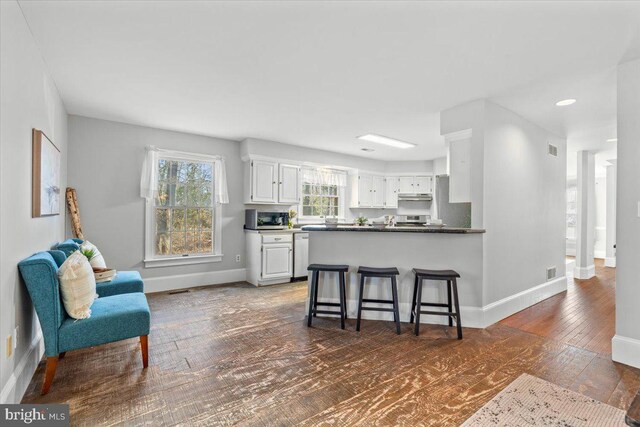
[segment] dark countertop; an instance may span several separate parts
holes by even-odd
[[[382,228],[370,226],[339,226],[336,228],[332,228],[321,225],[309,225],[301,227],[303,231],[322,231],[355,232],[393,232],[416,233],[431,233],[454,234],[478,234],[485,233],[485,229],[474,229],[445,227],[386,227]]]

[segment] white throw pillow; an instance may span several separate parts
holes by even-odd
[[[91,306],[97,297],[95,277],[91,266],[86,257],[79,251],[75,251],[69,256],[61,266],[58,272],[63,303],[66,310],[70,317],[77,319],[82,319],[89,318],[91,314]]]
[[[80,251],[91,250],[95,251],[93,257],[89,260],[91,267],[102,268],[107,268],[105,261],[102,255],[96,246],[87,240],[88,241],[84,241],[80,248],[82,250]]]

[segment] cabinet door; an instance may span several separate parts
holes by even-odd
[[[384,207],[384,189],[385,185],[384,181],[384,177],[380,176],[373,176],[372,179],[372,204],[371,202],[372,207],[376,207],[380,208]]]
[[[278,196],[279,203],[285,203],[298,204],[300,200],[300,167],[292,165],[280,164],[279,169]]]
[[[262,246],[262,279],[268,279],[286,277],[291,277],[292,273],[292,247],[291,243],[277,243],[273,244],[266,244]]]
[[[415,184],[416,192],[421,193],[432,193],[433,191],[432,176],[419,176],[415,177],[414,184]]]
[[[277,184],[276,180],[277,176],[277,163],[268,161],[258,160],[253,160],[251,167],[252,177],[251,181],[252,189],[252,194],[251,201],[261,203],[277,203]]]
[[[414,177],[412,176],[406,176],[404,177],[399,177],[399,192],[402,193],[415,193],[416,191],[414,188]]]
[[[366,175],[359,175],[358,186],[358,207],[371,207],[373,202],[373,187],[372,176]]]
[[[397,177],[386,177],[385,196],[385,208],[397,208],[398,204],[398,200],[399,180]]]

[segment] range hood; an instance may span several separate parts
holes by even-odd
[[[433,197],[431,193],[402,193],[398,194],[398,201],[432,201]]]

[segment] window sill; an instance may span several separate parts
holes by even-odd
[[[174,257],[147,259],[144,260],[145,268],[166,267],[172,266],[187,265],[197,264],[218,262],[222,261],[223,254],[212,254],[210,255],[197,255]]]

